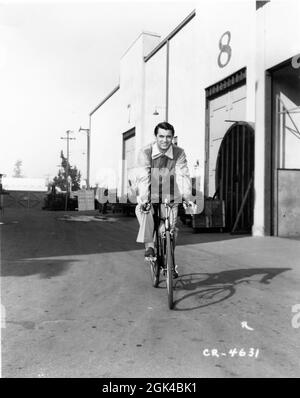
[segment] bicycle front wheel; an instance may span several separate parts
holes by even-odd
[[[160,267],[159,263],[159,259],[157,256],[156,260],[151,260],[151,264],[150,266],[152,282],[153,287],[157,288],[159,284]]]
[[[160,271],[161,265],[161,256],[162,248],[160,238],[158,234],[157,229],[155,233],[156,237],[155,239],[156,241],[156,258],[155,260],[151,260],[150,268],[151,272],[152,283],[153,287],[157,288],[159,284]]]
[[[173,298],[173,270],[174,264],[173,249],[171,241],[170,232],[166,230],[166,260],[167,276],[166,281],[167,285],[168,301],[169,309],[172,309],[174,305]]]

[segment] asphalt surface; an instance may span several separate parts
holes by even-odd
[[[261,238],[215,233],[193,234],[190,228],[182,225],[176,253],[176,261],[179,266],[180,277],[176,283],[174,311],[168,309],[165,281],[156,289],[151,286],[149,270],[143,260],[143,247],[135,242],[137,231],[136,218],[109,214],[105,219],[95,219],[96,212],[85,213],[90,219],[77,212],[53,212],[34,210],[7,210],[0,220],[1,246],[2,353],[2,377],[108,377],[300,377],[300,316],[292,312],[298,302],[300,311],[300,240],[269,237]],[[75,221],[66,220],[65,214],[75,217]]]

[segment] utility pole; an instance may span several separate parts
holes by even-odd
[[[61,137],[61,139],[66,139],[67,141],[67,157],[66,174],[66,184],[67,190],[66,194],[65,207],[65,211],[67,211],[67,206],[69,194],[69,182],[68,178],[69,170],[69,141],[71,140],[75,140],[75,138],[73,138],[69,137],[69,134],[74,132],[68,130],[66,131],[67,137]]]
[[[4,210],[3,199],[3,195],[9,195],[9,193],[4,190],[3,191],[2,181],[2,177],[6,177],[6,174],[4,174],[0,173],[0,207],[1,215],[4,215]]]
[[[84,131],[86,132],[87,136],[87,174],[86,179],[87,189],[91,188],[90,187],[89,181],[90,167],[90,128],[84,128],[80,127],[79,132]]]

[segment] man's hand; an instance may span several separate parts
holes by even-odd
[[[196,214],[197,212],[197,206],[194,202],[190,201],[185,201],[184,199],[183,204],[183,206],[185,210],[186,214]]]
[[[143,202],[142,202],[140,206],[141,206],[141,210],[146,213],[148,213],[150,211],[151,207],[151,203],[147,201]]]

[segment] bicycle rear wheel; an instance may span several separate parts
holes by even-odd
[[[166,269],[167,273],[166,278],[168,297],[168,301],[169,309],[173,309],[174,304],[173,297],[173,270],[174,264],[173,249],[171,241],[170,232],[166,230],[166,257],[165,255],[166,263]]]

